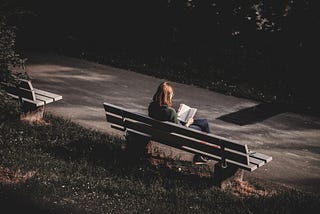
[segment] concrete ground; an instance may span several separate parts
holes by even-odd
[[[251,173],[246,172],[244,177],[268,181],[273,183],[296,188],[307,191],[320,192],[320,118],[294,113],[287,109],[278,106],[261,104],[255,101],[228,96],[193,86],[173,82],[175,96],[174,101],[175,108],[182,102],[199,109],[197,114],[197,118],[207,118],[210,122],[212,133],[247,144],[250,149],[273,156],[273,160],[269,163]],[[34,87],[62,95],[64,99],[46,106],[46,111],[73,121],[89,128],[118,135],[122,133],[110,128],[110,124],[106,122],[102,102],[107,102],[127,108],[140,113],[147,114],[147,107],[158,85],[164,80],[129,71],[74,58],[48,53],[26,53],[27,60],[26,70],[32,79]]]

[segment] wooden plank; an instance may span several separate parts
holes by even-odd
[[[200,131],[191,129],[174,123],[158,121],[146,116],[139,114],[131,112],[121,107],[108,103],[104,103],[104,107],[106,112],[111,112],[111,113],[142,122],[152,125],[156,128],[166,131],[175,132],[189,137],[193,137],[203,141],[207,142],[228,148],[239,152],[248,153],[248,149],[246,145],[243,145],[233,141],[216,135],[210,134],[206,134]]]
[[[24,98],[22,98],[22,102],[25,103],[27,103],[36,107],[39,107],[44,105],[45,103],[42,101],[37,100],[33,101],[35,100],[31,100]]]
[[[19,79],[20,83],[20,84],[18,88],[14,86],[10,85],[5,85],[5,89],[8,94],[16,99],[22,98],[22,102],[35,107],[39,107],[57,100],[62,99],[62,96],[58,95],[52,93],[37,89],[35,89],[38,93],[36,94],[30,81],[22,79]],[[53,96],[55,97],[49,97],[48,95]]]
[[[247,145],[243,145],[228,139],[209,133],[208,134],[201,131],[196,130],[168,122],[162,122],[160,123],[154,123],[154,126],[161,130],[174,132],[182,135],[197,138],[197,139],[227,148],[240,152],[244,153],[248,153]]]
[[[151,124],[155,127],[161,130],[178,133],[179,134],[190,137],[193,137],[203,141],[207,142],[221,146],[241,152],[246,153],[248,152],[247,146],[236,143],[216,135],[211,134],[207,134],[203,132],[185,127],[178,124],[176,124],[168,122],[158,121],[151,118],[148,120],[144,117],[140,115],[133,115],[125,110],[123,110],[123,115],[130,118]]]
[[[249,163],[248,165],[241,164],[233,161],[231,160],[227,160],[227,163],[236,165],[241,168],[252,172],[253,171],[258,168],[257,165]]]
[[[201,154],[209,157],[220,162],[221,158],[221,153],[220,148],[213,148],[212,145],[207,144],[203,144],[194,140],[195,139],[189,139],[185,137],[177,135],[173,133],[166,133],[160,130],[155,129],[147,124],[145,124],[127,119],[123,120],[119,117],[111,114],[107,114],[107,118],[108,122],[110,122],[127,127],[127,130],[133,131],[146,136],[151,136],[151,139],[163,144],[194,153]],[[226,150],[224,154],[226,158],[227,163],[230,163],[236,165],[245,170],[252,171],[257,168],[259,164],[255,164],[249,163],[249,157],[242,154],[235,153],[231,151]]]
[[[6,92],[20,97],[25,98],[29,100],[35,100],[35,96],[34,91],[26,90],[27,89],[18,88],[14,86],[7,86],[9,85],[5,86],[5,88]]]
[[[106,111],[119,116],[112,116],[108,118],[108,112],[107,115],[107,120],[123,125],[130,130],[152,136],[152,139],[160,143],[175,147],[183,150],[208,156],[216,160],[221,160],[221,154],[220,147],[225,145],[226,149],[224,154],[228,163],[234,164],[246,170],[252,171],[268,162],[272,160],[272,157],[258,153],[251,153],[249,158],[247,145],[243,145],[216,135],[210,134],[205,134],[202,132],[196,130],[192,130],[179,125],[168,122],[157,121],[143,115],[131,112],[121,107],[106,103],[103,104]],[[122,120],[122,115],[126,119]],[[204,143],[200,141],[204,139]]]
[[[25,99],[27,98],[22,98],[22,102],[27,103],[32,106],[37,107],[43,106],[45,103],[43,101],[37,100],[33,101],[35,100]],[[20,98],[16,95],[9,93],[7,93],[8,95],[16,99],[18,99]]]
[[[205,152],[197,149],[186,146],[182,146],[181,148],[178,148],[188,152],[190,152],[194,154],[197,154],[208,157],[209,158],[217,161],[221,161],[222,158],[220,156],[216,156],[212,154],[208,153]]]
[[[124,110],[123,113],[124,117],[134,120],[139,121],[137,122],[142,122],[147,124],[152,125],[155,123],[160,122],[161,121],[157,121],[147,116],[137,113],[130,112],[126,110]]]
[[[258,166],[256,167],[260,167],[264,165],[265,163],[263,160],[257,159],[253,157],[249,157],[249,162],[256,165]]]
[[[112,113],[113,114],[118,115],[122,117],[124,115],[122,114],[123,108],[107,103],[104,103],[103,105],[106,112]]]
[[[128,119],[123,119],[117,116],[112,115],[107,113],[107,121],[114,124],[138,131],[144,133],[151,135],[153,140],[163,143],[167,145],[179,148],[183,146],[187,146],[193,148],[195,148],[216,156],[221,156],[222,154],[220,148],[214,147],[214,145],[206,143],[202,143],[202,142],[196,139],[187,137],[188,136],[177,135],[174,133],[170,133],[159,130],[147,124],[142,123]],[[223,156],[236,162],[244,164],[249,164],[249,160],[248,155],[245,155],[242,153],[233,152],[232,150],[225,150]]]
[[[14,86],[5,85],[5,91],[10,94],[13,95],[19,96],[19,90],[20,92],[19,88],[18,88]]]
[[[117,125],[111,124],[111,128],[116,129],[120,131],[125,131],[125,128],[123,126],[119,126]]]
[[[252,151],[250,151],[249,156],[254,158],[259,159],[265,162],[266,163],[270,162],[272,159],[272,157],[264,154]]]
[[[18,79],[19,83],[19,87],[27,90],[33,91],[33,87],[30,80],[22,79]]]
[[[111,104],[107,103],[103,103],[105,111],[119,116],[128,118],[139,121],[140,122],[146,123],[151,125],[152,123],[153,125],[154,121],[152,118],[142,115],[138,113],[134,113],[124,109],[124,108]]]
[[[35,94],[36,94],[50,98],[51,98],[55,101],[61,100],[62,98],[62,96],[57,94],[56,94],[46,91],[34,88],[34,90]]]
[[[127,133],[131,134],[130,133],[132,134],[133,133],[140,136],[141,137],[148,138],[150,141],[151,137],[151,136],[145,133],[139,132],[132,129],[128,129],[127,132]]]
[[[7,92],[7,94],[15,99],[19,99],[19,97],[18,96]]]
[[[28,99],[30,100],[34,100],[35,102],[36,98],[35,100],[35,95],[34,91],[26,90],[28,89],[19,88],[20,92],[19,90],[19,96],[22,96],[20,97]]]
[[[177,135],[174,133],[169,133],[154,129],[153,128],[151,134],[154,140],[157,141],[162,142],[168,145],[175,145],[175,146],[179,145],[179,147],[186,146],[195,149],[200,150],[209,154],[220,157],[224,157],[231,160],[244,164],[249,164],[249,160],[248,155],[244,155],[243,153],[239,153],[235,152],[232,150],[225,150],[222,154],[222,151],[220,147],[215,147],[210,144],[202,142],[196,139],[181,135]]]
[[[124,124],[123,119],[117,116],[112,115],[110,114],[106,114],[106,118],[108,122],[112,123],[117,125],[124,126]]]
[[[40,95],[36,94],[35,96],[37,101],[38,100],[42,101],[46,104],[50,103],[54,101],[52,98],[50,98]]]
[[[257,165],[249,163],[248,165],[233,161],[229,159],[226,159],[227,164],[232,164],[237,166],[242,169],[244,169],[248,171],[255,171],[253,170],[257,169]],[[206,156],[218,161],[221,161],[221,158],[199,150],[192,148],[184,146],[183,145],[183,149],[190,152],[195,153]]]

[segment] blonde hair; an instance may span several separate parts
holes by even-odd
[[[172,99],[171,95],[173,91],[172,86],[170,83],[166,82],[162,82],[159,86],[156,92],[153,97],[153,101],[158,103],[161,106],[166,105],[170,107],[172,106]]]

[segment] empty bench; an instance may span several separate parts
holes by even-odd
[[[35,117],[32,119],[38,119],[43,117],[44,107],[45,105],[62,99],[62,96],[57,94],[35,88],[33,86],[30,80],[22,79],[18,79],[17,81],[18,85],[14,85],[4,84],[5,92],[6,90],[7,94],[16,99],[19,100],[25,112],[24,116],[30,116]]]
[[[131,135],[146,139],[146,141],[154,141],[192,153],[202,155],[218,162],[214,165],[214,179],[216,184],[222,187],[224,181],[227,180],[233,176],[237,175],[237,179],[242,179],[244,169],[251,172],[261,167],[272,160],[272,156],[248,150],[248,145],[239,143],[210,133],[206,133],[192,129],[173,123],[165,121],[159,121],[143,115],[141,114],[135,113],[124,108],[108,103],[103,104],[106,115],[106,120],[110,123],[112,128],[119,130],[124,131],[125,135]]]

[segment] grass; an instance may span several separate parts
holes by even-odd
[[[128,150],[123,149],[126,142],[122,139],[82,127],[68,120],[46,114],[44,119],[49,123],[45,125],[31,125],[12,118],[0,120],[0,199],[1,209],[13,213],[27,212],[38,213],[313,213],[320,208],[319,194],[304,193],[296,190],[280,189],[269,190],[259,184],[251,184],[264,191],[269,194],[233,194],[233,190],[222,190],[212,186],[212,180],[208,177],[202,176],[198,173],[186,173],[168,165],[151,165],[145,157],[136,155]],[[192,166],[187,163],[180,163],[186,168],[191,168],[195,171],[202,172],[204,168]]]

